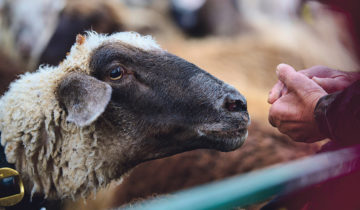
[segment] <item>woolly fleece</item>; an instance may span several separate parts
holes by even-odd
[[[97,159],[95,154],[98,140],[102,133],[97,131],[94,124],[81,128],[72,123],[66,123],[66,112],[61,107],[56,97],[56,90],[63,77],[72,72],[77,71],[89,74],[89,58],[94,49],[107,42],[122,42],[146,50],[161,50],[160,46],[149,36],[142,36],[133,32],[120,32],[108,36],[89,31],[86,36],[78,36],[77,41],[72,47],[65,60],[56,67],[42,66],[34,73],[27,73],[11,84],[9,89],[0,100],[0,119],[1,143],[5,148],[5,152],[8,162],[16,164],[16,168],[20,171],[27,189],[31,189],[31,194],[40,193],[49,198],[59,198],[70,197],[74,199],[80,195],[85,197],[98,188],[106,186],[114,176],[108,167],[103,167],[105,161]]]

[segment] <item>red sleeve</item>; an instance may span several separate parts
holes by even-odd
[[[341,144],[348,145],[360,143],[360,81],[357,81],[343,91],[327,95],[321,98],[318,103],[314,111],[315,117],[321,132],[325,134],[331,139],[336,141]]]

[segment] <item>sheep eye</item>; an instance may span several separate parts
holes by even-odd
[[[117,67],[111,71],[110,74],[110,79],[113,80],[117,80],[121,79],[124,73],[124,69],[120,67]]]

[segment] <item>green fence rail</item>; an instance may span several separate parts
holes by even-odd
[[[212,209],[229,209],[233,207],[241,207],[267,200],[273,196],[276,195],[289,193],[327,180],[358,171],[360,162],[360,146],[349,148],[320,154],[283,164],[252,172],[194,188],[188,190],[180,191],[171,195],[157,198],[125,207],[125,209],[154,210],[189,210]]]

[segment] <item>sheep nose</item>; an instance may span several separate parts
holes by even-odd
[[[238,94],[233,94],[229,95],[225,98],[224,107],[227,110],[231,112],[238,112],[247,111],[247,104],[246,100],[242,95]]]

